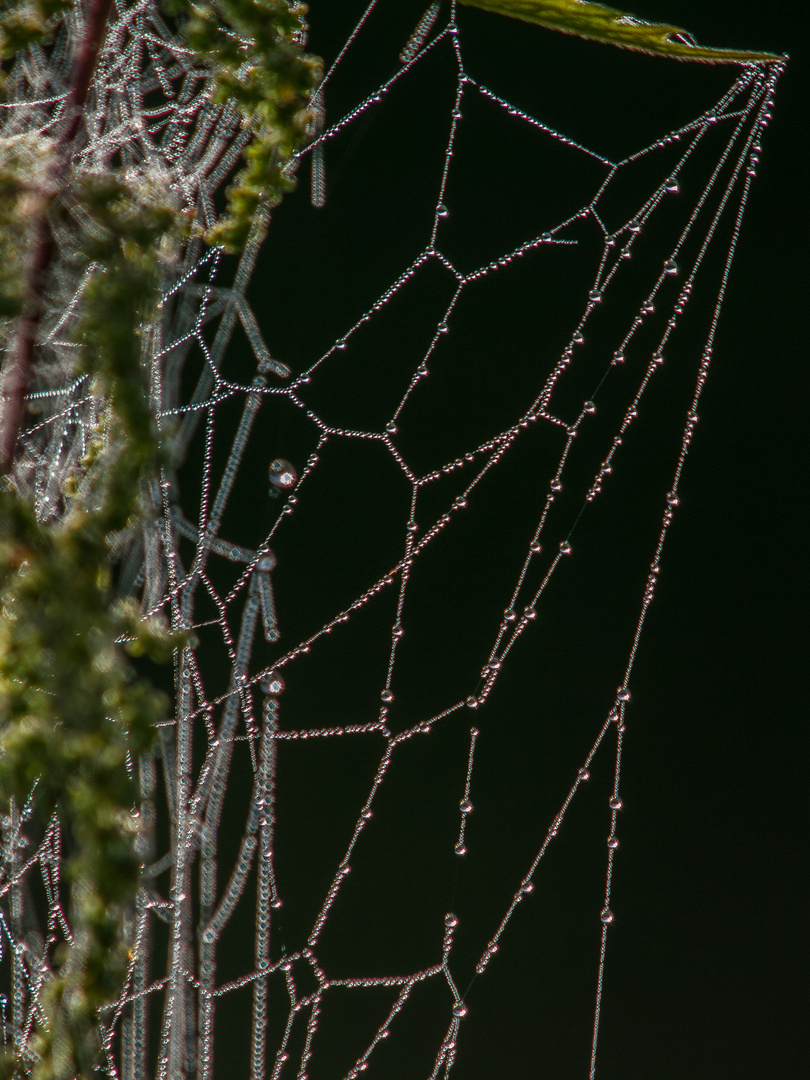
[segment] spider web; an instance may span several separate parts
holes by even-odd
[[[350,1077],[478,1075],[470,1048],[499,1036],[476,998],[504,959],[543,938],[532,904],[572,905],[581,952],[557,960],[574,966],[587,997],[589,1075],[595,1071],[607,947],[622,910],[613,885],[622,814],[621,771],[637,646],[654,597],[713,351],[717,322],[780,66],[742,66],[716,100],[648,144],[616,157],[563,134],[466,67],[465,20],[434,3],[412,29],[396,6],[370,3],[329,69],[316,101],[313,141],[297,162],[299,193],[275,214],[267,250],[259,252],[260,223],[237,265],[192,242],[165,283],[159,319],[144,336],[156,411],[176,465],[145,497],[145,520],[116,543],[121,588],[199,639],[177,662],[174,718],[160,729],[160,754],[131,763],[140,783],[140,848],[145,864],[127,987],[101,1018],[108,1075],[131,1078],[229,1075],[248,1052],[251,1077]],[[213,223],[218,195],[245,141],[232,110],[212,106],[206,73],[192,66],[156,6],[118,3],[96,79],[81,167],[97,172],[115,160]],[[70,935],[61,906],[59,822],[34,843],[27,808],[5,821],[2,935],[9,991],[3,996],[5,1041],[28,1044],[54,944]],[[75,377],[68,329],[90,273],[63,259],[16,476],[44,519],[61,513],[60,492],[104,410],[85,379]],[[59,116],[76,22],[48,56],[34,48],[16,70],[15,99],[3,107],[4,137],[35,147]],[[523,1012],[555,975],[533,972],[521,997]],[[529,666],[533,679],[519,697],[509,672]]]

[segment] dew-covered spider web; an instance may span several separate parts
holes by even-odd
[[[144,520],[115,543],[120,589],[197,637],[177,660],[173,719],[161,726],[159,754],[130,763],[140,783],[139,828],[144,865],[127,986],[100,1018],[108,1075],[118,1077],[426,1078],[518,1075],[517,1060],[543,1062],[550,1042],[576,1062],[567,1075],[598,1075],[600,1018],[609,1017],[610,938],[621,924],[622,753],[633,724],[633,666],[681,498],[683,470],[696,429],[728,276],[780,66],[760,64],[710,72],[720,91],[695,110],[668,100],[654,139],[634,143],[636,126],[616,121],[596,144],[560,131],[518,79],[507,93],[483,78],[500,21],[435,3],[425,14],[382,0],[341,16],[356,23],[333,56],[313,110],[313,141],[296,162],[298,187],[235,261],[192,240],[168,272],[157,322],[143,330],[155,410],[175,464],[144,497]],[[96,77],[80,164],[90,173],[118,163],[212,223],[245,139],[231,110],[211,105],[208,74],[194,67],[153,2],[118,2]],[[50,304],[16,477],[45,519],[62,513],[61,491],[105,408],[75,367],[69,329],[94,268],[73,265],[69,227],[57,239],[64,266]],[[38,830],[25,809],[5,821],[1,924],[4,1040],[26,1046],[55,945],[67,938],[58,821]],[[51,54],[33,49],[16,70],[2,137],[35,150],[61,113],[77,15]],[[616,52],[614,64],[670,65]],[[537,32],[538,65],[555,37]],[[555,1006],[572,1018],[570,1029],[553,1024]]]

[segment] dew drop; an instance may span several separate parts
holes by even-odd
[[[636,234],[640,232],[641,228],[640,224],[637,219],[634,219],[629,222],[627,226],[627,230],[631,233]]]
[[[675,176],[670,176],[665,183],[665,190],[669,193],[676,193],[680,190],[678,178]]]
[[[453,928],[457,926],[459,921],[456,915],[452,913],[448,913],[445,918],[444,922],[446,927],[449,929]]]
[[[600,918],[603,924],[607,925],[614,921],[614,916],[612,912],[609,908],[605,908],[601,913]]]
[[[530,881],[524,883],[520,888],[520,894],[525,895],[531,894],[534,890],[534,883]]]
[[[612,810],[617,811],[623,809],[623,800],[617,796],[613,797],[609,800],[609,805]]]
[[[270,483],[279,490],[286,490],[292,488],[295,484],[297,480],[297,474],[293,466],[286,459],[277,458],[272,461],[268,470]]]
[[[395,638],[399,638],[403,637],[404,631],[400,623],[394,625],[392,632],[392,636]]]
[[[281,676],[276,675],[268,679],[262,680],[261,684],[261,688],[264,693],[271,696],[275,696],[279,694],[284,690],[285,684]]]
[[[607,845],[609,849],[614,850],[619,847],[619,839],[614,835],[607,838]]]
[[[591,414],[595,413],[596,409],[594,402],[589,400],[584,403],[583,410],[586,414]]]
[[[460,810],[462,814],[470,814],[473,810],[473,804],[467,799],[466,799],[460,803]]]
[[[666,502],[669,507],[674,507],[679,505],[680,500],[678,495],[674,492],[669,492],[666,497]]]
[[[669,275],[673,275],[678,273],[678,263],[672,258],[668,258],[664,263],[664,272]]]
[[[277,910],[283,906],[283,902],[280,898],[276,897],[270,904],[271,908]]]
[[[572,344],[583,344],[585,339],[583,334],[579,331],[574,333],[572,340]]]
[[[537,617],[537,613],[535,608],[531,606],[527,606],[524,610],[524,618],[528,620],[533,620]]]
[[[650,299],[644,302],[641,308],[641,312],[644,314],[650,314],[655,310],[653,302]]]
[[[437,217],[443,218],[447,217],[449,212],[447,206],[441,202],[436,208],[436,213]]]
[[[391,703],[394,699],[394,695],[392,691],[386,689],[381,692],[381,700],[385,703]]]
[[[466,846],[462,843],[457,843],[455,846],[454,851],[456,855],[461,856],[465,855],[467,851]]]
[[[617,700],[620,702],[625,702],[629,701],[631,696],[630,692],[626,689],[621,689],[617,695]]]
[[[530,546],[530,552],[535,555],[540,554],[542,550],[542,545],[538,542],[533,542]]]
[[[467,499],[463,496],[458,496],[454,501],[453,505],[455,509],[461,509],[467,506]]]
[[[468,708],[474,709],[478,708],[480,703],[477,697],[471,694],[466,700],[466,704]]]
[[[505,621],[509,622],[514,621],[517,617],[515,610],[512,608],[510,608],[505,610],[504,617]]]
[[[579,780],[586,781],[590,779],[590,773],[588,769],[583,767],[584,768],[579,769],[578,774]]]
[[[386,424],[386,432],[393,435],[397,433],[397,426],[394,421],[390,421],[390,422]]]
[[[468,1012],[467,1006],[463,1003],[459,1003],[453,1008],[452,1012],[454,1017],[459,1019],[465,1017]]]
[[[602,292],[597,289],[592,289],[589,294],[589,301],[593,303],[599,303],[602,299]]]
[[[554,493],[562,491],[562,484],[559,480],[555,480],[551,482],[550,488]]]
[[[571,544],[567,541],[563,541],[560,545],[560,553],[564,555],[570,554],[572,550]]]
[[[373,816],[373,811],[369,808],[365,808],[361,813],[361,818],[364,820],[370,820]]]

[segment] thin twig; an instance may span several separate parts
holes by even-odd
[[[9,473],[14,461],[25,411],[24,401],[31,379],[37,334],[44,310],[43,294],[45,278],[54,256],[55,244],[49,221],[49,206],[52,195],[46,195],[41,199],[34,228],[33,254],[27,270],[22,313],[19,318],[11,355],[3,380],[0,420],[0,474]],[[85,30],[74,61],[73,81],[67,100],[66,123],[54,150],[55,175],[50,186],[52,192],[59,191],[68,166],[70,148],[79,131],[81,119],[112,6],[112,0],[90,0]]]

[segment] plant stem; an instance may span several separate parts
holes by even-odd
[[[3,381],[0,420],[0,474],[7,474],[13,465],[24,415],[24,400],[31,378],[37,334],[44,310],[43,295],[45,277],[54,257],[55,245],[48,214],[51,195],[47,192],[39,197],[34,228],[33,253],[27,272],[22,313],[19,317],[12,353]],[[66,126],[58,139],[54,152],[55,167],[53,181],[49,186],[53,193],[59,190],[67,170],[69,149],[78,133],[81,119],[112,6],[112,0],[90,0],[84,36],[79,45],[73,67],[73,81],[66,103]]]

